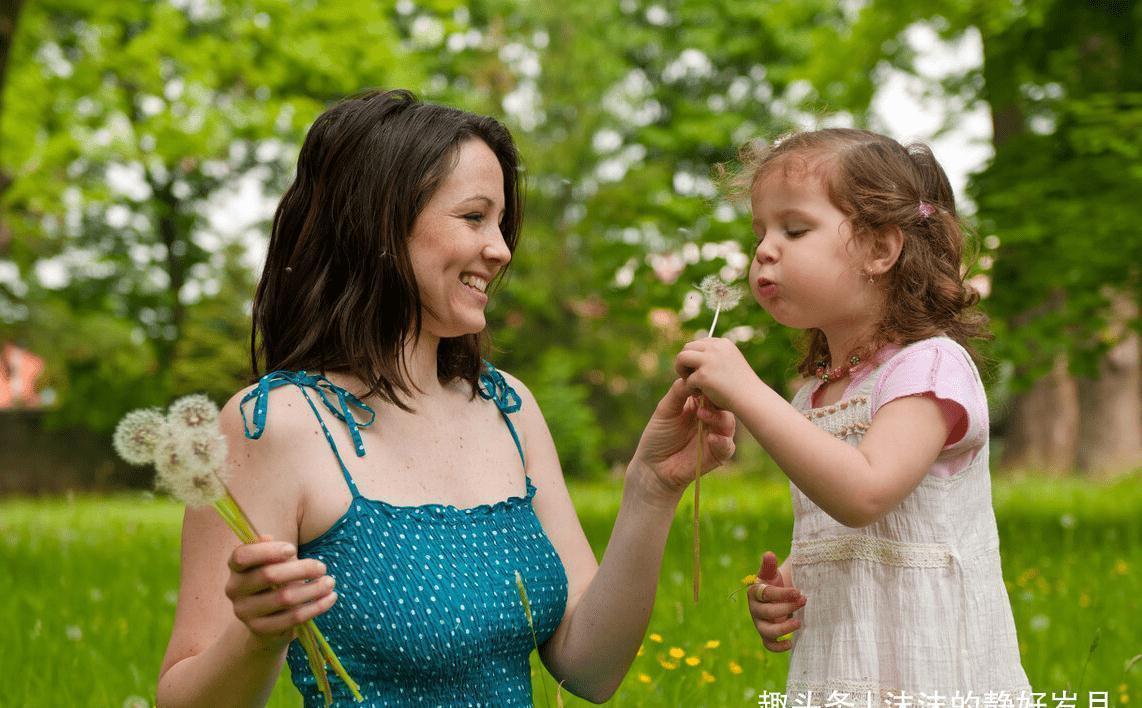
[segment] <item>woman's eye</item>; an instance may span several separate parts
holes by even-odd
[[[465,215],[461,218],[471,223],[479,223],[484,219],[483,214],[479,213],[470,213]]]

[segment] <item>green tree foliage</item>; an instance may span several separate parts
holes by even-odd
[[[569,474],[623,462],[654,403],[672,380],[671,360],[683,342],[708,328],[710,314],[697,305],[694,284],[710,273],[742,277],[754,242],[745,211],[722,200],[710,172],[747,140],[832,122],[864,122],[883,66],[911,69],[916,58],[901,33],[921,20],[950,40],[975,27],[984,39],[985,66],[946,79],[940,89],[991,106],[998,125],[1018,125],[974,188],[982,234],[998,234],[990,308],[1001,336],[996,350],[1029,373],[1044,354],[1019,349],[1033,339],[1070,352],[1097,350],[1105,284],[1136,284],[1138,255],[1130,226],[1137,222],[1138,140],[1137,31],[1114,33],[1114,25],[1138,28],[1138,3],[1072,6],[1060,1],[899,3],[744,2],[689,0],[537,3],[508,0],[298,3],[281,0],[230,0],[226,2],[41,0],[26,6],[11,59],[2,120],[4,163],[15,178],[2,203],[14,237],[8,257],[20,272],[18,283],[0,270],[0,336],[20,340],[47,356],[62,402],[58,417],[106,428],[122,409],[198,389],[220,398],[243,383],[254,256],[269,233],[265,223],[235,234],[218,227],[219,204],[251,181],[278,195],[289,180],[303,130],[331,101],[370,86],[409,87],[428,99],[505,118],[520,144],[528,190],[526,231],[508,280],[491,302],[495,362],[523,378],[543,404]],[[793,338],[749,302],[722,317],[718,333],[733,335],[768,382],[784,381],[796,359]],[[1012,323],[1047,297],[1056,283],[1069,293],[1064,307],[1033,322]]]
[[[86,0],[44,0],[29,5],[22,18],[7,86],[2,140],[15,179],[3,199],[14,238],[9,256],[22,277],[0,294],[1,335],[23,341],[48,357],[51,382],[62,394],[56,422],[79,422],[103,429],[113,423],[126,405],[163,401],[191,386],[215,391],[234,390],[247,342],[237,321],[243,314],[250,279],[234,270],[240,257],[206,218],[247,181],[282,189],[304,128],[328,102],[377,82],[414,85],[422,79],[415,66],[402,61],[402,44],[393,23],[370,2],[293,3],[280,0],[216,3],[146,1],[103,3]],[[97,321],[104,336],[86,338],[84,354],[97,361],[125,359],[122,371],[75,367],[75,353],[56,345],[55,330],[84,331]],[[227,324],[209,336],[214,315]]]
[[[993,263],[991,297],[985,301],[996,335],[994,357],[1013,365],[1015,389],[1025,388],[1049,370],[1057,355],[1065,354],[1075,370],[1093,376],[1099,357],[1116,341],[1108,322],[1116,293],[1138,299],[1141,242],[1136,236],[1142,213],[1138,200],[1142,133],[1139,129],[1142,2],[1071,3],[1064,0],[1010,1],[950,0],[933,3],[867,2],[844,24],[819,26],[814,35],[816,50],[805,68],[819,102],[865,112],[886,66],[915,71],[915,55],[901,34],[915,22],[924,22],[949,41],[977,31],[984,47],[983,65],[946,78],[938,88],[972,106],[985,101],[993,117],[995,157],[968,187],[978,208],[977,227],[984,239],[983,264]],[[1140,326],[1136,315],[1129,325]]]

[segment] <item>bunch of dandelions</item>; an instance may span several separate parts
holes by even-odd
[[[706,306],[714,311],[713,321],[706,336],[713,338],[719,315],[722,311],[731,309],[741,302],[743,293],[740,287],[725,283],[716,276],[710,274],[701,281],[699,288],[703,295]],[[697,438],[697,458],[694,478],[693,517],[693,598],[696,604],[699,600],[701,568],[700,557],[700,487],[703,462],[702,458],[705,432],[703,422],[699,419]]]
[[[228,449],[226,441],[218,429],[218,408],[205,396],[196,394],[177,399],[165,414],[158,408],[139,409],[126,414],[116,427],[113,442],[116,452],[129,464],[140,466],[153,464],[156,470],[156,486],[192,508],[213,507],[243,543],[258,541],[259,534],[226,485],[224,470]],[[326,671],[326,664],[330,665],[359,702],[363,700],[358,686],[348,674],[312,619],[298,627],[297,637],[306,652],[309,663],[327,706],[332,705],[332,692]]]

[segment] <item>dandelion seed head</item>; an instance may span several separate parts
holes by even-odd
[[[227,492],[220,473],[226,456],[226,440],[215,431],[205,428],[188,428],[168,422],[162,429],[162,437],[156,449],[155,465],[157,473],[157,486],[194,509],[211,505]]]
[[[727,284],[715,275],[709,275],[704,278],[699,285],[699,289],[703,294],[707,306],[711,309],[725,311],[733,308],[741,301],[743,292],[740,287]]]
[[[209,398],[201,394],[193,394],[177,399],[170,407],[168,413],[168,419],[171,423],[188,428],[206,428],[213,425],[218,419],[218,408]]]
[[[133,410],[120,419],[113,436],[113,445],[117,454],[128,463],[134,465],[148,465],[155,461],[156,447],[160,439],[160,433],[164,423],[164,417],[160,410],[152,408]]]

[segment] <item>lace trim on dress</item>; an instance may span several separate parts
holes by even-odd
[[[852,435],[862,435],[870,428],[869,404],[869,396],[863,395],[842,400],[830,405],[817,408],[812,408],[803,412],[804,416],[822,430],[838,438],[843,439]]]
[[[853,534],[803,541],[797,541],[792,544],[789,561],[795,565],[804,565],[835,561],[854,560],[863,560],[892,566],[918,568],[935,568],[947,566],[952,560],[952,551],[946,544],[904,542],[864,535]]]

